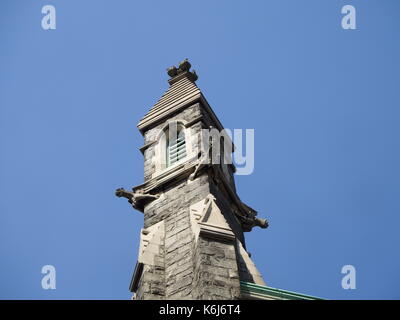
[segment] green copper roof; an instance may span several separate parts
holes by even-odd
[[[253,295],[263,298],[267,299],[269,298],[274,299],[297,300],[322,300],[324,299],[313,296],[297,293],[285,290],[254,284],[255,283],[244,282],[240,281],[241,289],[242,294]]]

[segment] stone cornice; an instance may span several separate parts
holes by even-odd
[[[201,93],[193,93],[195,94],[189,96],[184,99],[181,103],[174,105],[163,112],[164,113],[154,115],[146,118],[138,124],[138,128],[142,134],[151,126],[153,126],[167,118],[172,114],[177,112],[184,108],[188,107],[196,102],[200,100]]]
[[[144,153],[144,151],[149,147],[157,142],[158,141],[152,141],[148,143],[139,148],[140,151],[143,155]]]
[[[267,228],[269,222],[256,218],[257,212],[242,202],[236,192],[232,188],[227,180],[220,167],[216,165],[206,165],[206,167],[211,167],[214,173],[214,176],[217,180],[217,184],[221,182],[229,197],[239,210],[239,212],[234,212],[238,222],[242,225],[243,231],[247,232],[251,231],[254,226],[259,226],[263,228]],[[188,178],[195,169],[198,164],[195,157],[189,160],[166,171],[140,185],[133,187],[132,190],[142,194],[157,194],[160,187],[174,180]],[[143,212],[143,206],[136,206],[139,211]]]
[[[148,193],[155,192],[157,188],[171,181],[180,177],[188,177],[193,170],[193,169],[197,164],[195,156],[192,161],[188,160],[188,161],[178,165],[160,174],[140,185],[133,187],[134,192],[141,192]]]

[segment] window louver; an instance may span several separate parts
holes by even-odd
[[[180,133],[177,139],[170,140],[168,143],[167,152],[167,167],[172,165],[182,159],[186,157],[186,150],[185,139],[184,135]]]

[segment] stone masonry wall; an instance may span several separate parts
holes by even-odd
[[[232,216],[229,200],[223,198],[220,194],[208,172],[204,171],[192,182],[185,179],[170,182],[158,190],[159,198],[144,206],[144,227],[147,228],[159,222],[164,220],[163,237],[164,241],[153,266],[145,265],[136,295],[136,299],[238,299],[240,295],[240,287],[238,267],[235,246],[235,241],[226,242],[205,237],[201,234],[196,241],[191,227],[190,206],[206,198],[210,192],[215,195],[228,223],[237,237],[244,242],[243,235],[239,225]],[[144,151],[144,170],[145,182],[154,176],[156,168],[155,149],[155,143],[147,147]],[[170,117],[168,121],[180,119],[190,123],[201,115],[201,105],[197,103]],[[192,140],[191,147],[194,155],[201,150],[197,140],[203,126],[201,122],[195,122],[190,127],[190,134],[186,138]],[[166,121],[145,132],[145,145],[155,141],[158,132],[168,122]]]
[[[192,299],[193,267],[193,245],[194,237],[190,223],[189,209],[191,205],[205,198],[209,192],[208,177],[206,173],[196,178],[193,182],[189,183],[185,180],[170,185],[163,191],[162,196],[145,207],[145,228],[163,220],[165,221],[165,244],[164,249],[165,289],[164,295],[168,299]],[[145,286],[148,279],[153,279],[146,274],[144,277]]]
[[[218,240],[199,237],[196,244],[192,230],[189,210],[190,206],[205,198],[210,192],[209,175],[205,172],[190,183],[184,180],[171,185],[165,189],[162,196],[148,205],[145,209],[145,228],[162,220],[165,220],[165,235],[164,258],[163,263],[159,267],[165,271],[164,275],[148,268],[143,276],[143,290],[148,292],[146,299],[156,298],[158,293],[165,294],[158,299],[238,299],[240,292],[239,276],[235,246],[235,242],[227,243]],[[164,276],[165,290],[157,290],[162,282],[156,278]]]
[[[237,266],[236,255],[234,243],[225,242],[200,236],[197,243],[197,246],[194,252],[194,293],[193,295],[194,299],[209,300],[234,300],[240,298],[240,287],[239,276]]]

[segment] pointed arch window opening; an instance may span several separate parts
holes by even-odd
[[[169,167],[175,164],[186,157],[186,143],[184,130],[180,129],[173,137],[169,136],[167,141],[166,154],[166,167]]]

